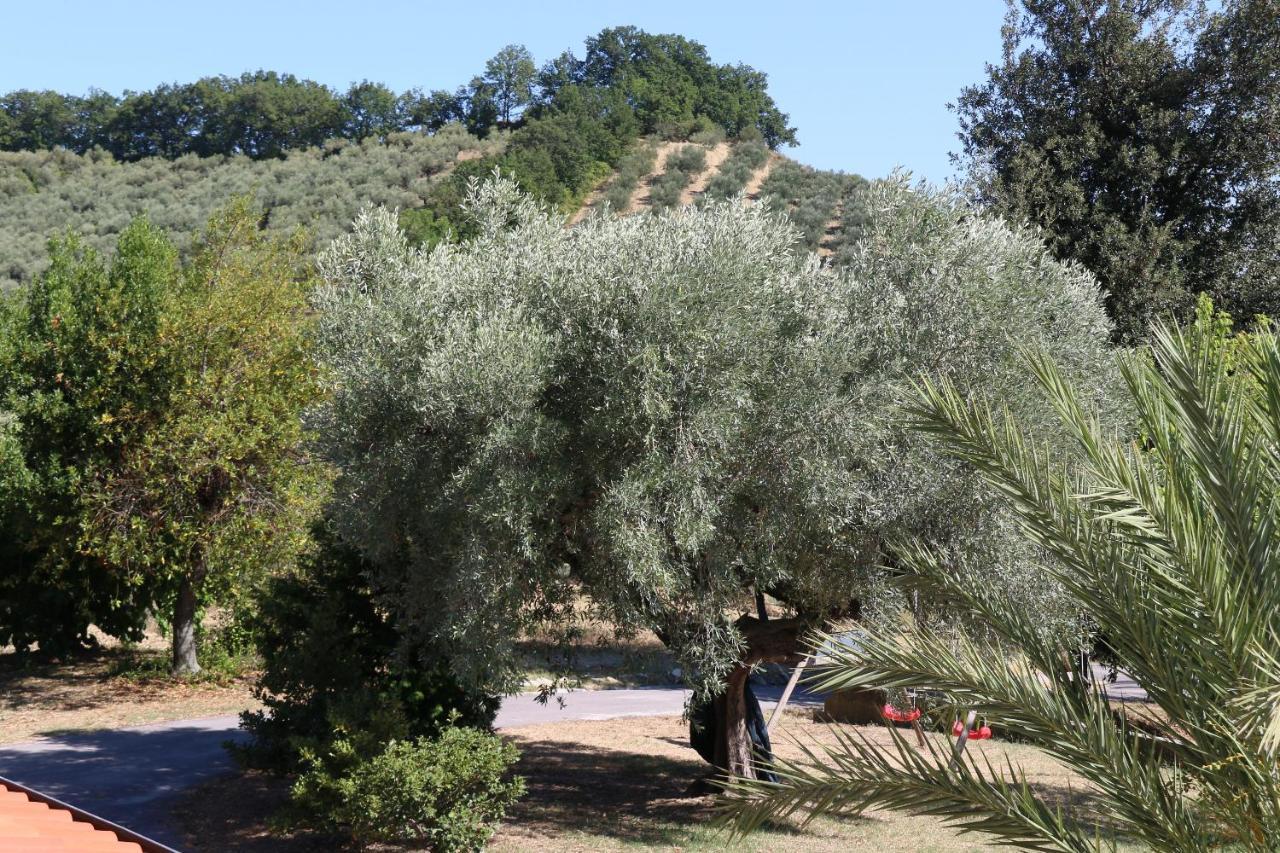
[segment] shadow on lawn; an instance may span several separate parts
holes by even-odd
[[[712,771],[690,748],[687,759],[609,749],[562,741],[520,741],[522,757],[516,771],[526,778],[528,793],[509,813],[501,832],[505,840],[553,837],[568,833],[584,833],[634,844],[665,845],[687,841],[689,828],[712,822],[715,796],[686,793],[692,784]],[[775,832],[794,832],[790,826],[773,826]]]
[[[715,796],[685,794],[692,782],[708,775],[711,768],[688,749],[688,759],[607,748],[557,740],[517,740],[522,756],[517,771],[527,779],[528,794],[508,815],[500,833],[503,840],[517,844],[523,839],[545,839],[573,833],[601,837],[637,845],[682,846],[690,841],[690,829],[702,826],[708,833],[715,814]],[[1051,807],[1073,814],[1086,831],[1125,842],[1115,823],[1106,816],[1096,795],[1086,785],[1060,784],[1056,781],[1033,781],[1029,787]],[[809,833],[798,825],[770,823],[766,828],[777,842],[785,843],[785,836],[803,836]],[[839,824],[880,824],[888,817],[881,811],[866,815],[827,818]],[[678,747],[688,743],[672,736],[656,738]],[[826,837],[833,829],[829,826],[818,834]],[[728,835],[722,838],[728,848]]]
[[[81,711],[107,707],[123,699],[137,700],[141,694],[159,694],[173,683],[167,676],[164,652],[117,647],[88,649],[54,660],[9,652],[0,654],[0,710]],[[129,678],[134,674],[144,674],[162,671],[165,678]],[[158,669],[154,661],[162,662]]]

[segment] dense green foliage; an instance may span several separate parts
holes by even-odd
[[[872,220],[872,210],[868,207],[872,195],[868,191],[869,183],[862,176],[850,175],[838,202],[839,221],[836,231],[826,243],[833,252],[833,263],[840,265],[846,263],[859,252],[859,242],[864,236]]]
[[[190,250],[191,240],[211,214],[233,196],[252,195],[264,210],[267,230],[284,235],[304,226],[314,245],[322,245],[340,234],[363,205],[373,203],[409,209],[422,207],[441,173],[453,167],[461,151],[485,153],[502,150],[506,135],[481,141],[454,125],[433,135],[395,134],[384,143],[371,139],[357,145],[339,140],[322,147],[290,153],[284,160],[255,161],[245,157],[184,157],[171,161],[153,157],[136,163],[120,163],[98,153],[81,156],[62,151],[0,154],[0,288],[32,279],[48,262],[44,244],[50,235],[72,231],[83,244],[102,253],[110,249],[131,220],[141,215],[170,234],[181,252]]]
[[[417,842],[439,853],[482,850],[507,811],[525,792],[523,778],[507,778],[519,755],[515,747],[493,734],[469,728],[450,727],[433,739],[420,738],[410,741],[391,741],[382,752],[362,761],[352,758],[342,772],[335,774],[330,765],[349,750],[348,741],[340,740],[331,747],[333,753],[299,778],[293,788],[294,804],[308,809],[324,827],[342,832],[362,846],[375,842]]]
[[[1151,352],[1124,357],[1122,371],[1144,436],[1140,445],[1117,440],[1047,355],[1033,350],[1029,359],[1041,386],[1088,462],[1078,471],[1045,461],[1038,436],[1012,415],[968,404],[947,384],[925,386],[917,420],[956,459],[979,470],[1011,507],[1026,538],[1053,557],[1053,572],[1070,597],[1091,614],[1119,662],[1145,690],[1159,712],[1142,714],[1141,727],[1116,717],[1102,690],[1086,686],[1063,668],[1063,647],[1045,640],[1028,615],[997,588],[958,583],[948,556],[919,543],[903,545],[918,582],[952,598],[1000,641],[996,644],[957,643],[916,627],[907,635],[874,632],[820,679],[827,686],[875,685],[945,690],[960,707],[973,708],[1047,751],[1088,780],[1096,792],[1086,809],[1066,812],[1026,786],[1016,768],[996,769],[971,757],[948,771],[949,750],[919,753],[899,738],[897,756],[887,757],[862,740],[850,736],[822,762],[782,767],[780,786],[744,784],[736,808],[745,826],[816,803],[820,812],[857,811],[871,804],[941,814],[1007,843],[1047,850],[1095,851],[1095,819],[1151,849],[1188,852],[1218,848],[1271,851],[1280,833],[1280,758],[1265,732],[1280,716],[1280,572],[1277,565],[1280,480],[1280,346],[1270,329],[1246,341],[1230,341],[1204,312],[1190,335],[1158,327]]]
[[[300,240],[277,240],[258,231],[259,213],[242,202],[214,216],[185,265],[162,232],[140,219],[123,232],[109,266],[73,238],[53,243],[51,268],[3,306],[0,397],[8,413],[5,480],[22,487],[6,497],[2,539],[15,557],[4,565],[4,638],[21,649],[36,641],[47,652],[82,643],[90,623],[115,636],[136,636],[151,605],[173,607],[176,667],[195,670],[194,625],[198,608],[213,600],[232,604],[264,571],[293,558],[328,478],[305,454],[301,412],[317,399],[318,386],[304,336],[306,292]]]
[[[435,648],[467,682],[505,689],[520,683],[513,643],[524,626],[574,618],[571,605],[585,588],[600,615],[619,626],[652,628],[677,652],[694,682],[712,689],[734,665],[744,641],[726,616],[752,586],[771,591],[804,615],[848,608],[859,598],[870,612],[882,537],[906,529],[985,557],[992,573],[1035,598],[1052,626],[1052,590],[1039,589],[1026,550],[1008,550],[1006,531],[975,484],[901,431],[895,407],[919,372],[955,377],[970,393],[997,395],[1028,411],[1010,339],[1043,342],[1104,397],[1107,326],[1088,274],[1049,260],[1034,238],[978,215],[949,197],[914,193],[898,182],[876,185],[874,240],[839,274],[797,249],[792,226],[764,209],[720,205],[643,217],[590,217],[571,230],[499,181],[476,188],[471,207],[478,218],[475,240],[422,253],[409,249],[390,212],[368,211],[320,259],[327,286],[318,291],[320,353],[333,369],[333,394],[318,431],[341,471],[335,516],[339,529],[373,564],[372,584],[411,646]]]
[[[1053,0],[1024,0],[1010,9],[1003,62],[989,67],[987,81],[964,90],[958,101],[965,157],[983,200],[1004,216],[1041,225],[1057,257],[1075,259],[1094,271],[1107,291],[1107,304],[1122,340],[1141,340],[1154,316],[1190,310],[1192,293],[1207,292],[1239,316],[1280,313],[1280,252],[1276,239],[1280,226],[1280,8],[1274,0],[1227,0],[1209,11],[1182,0],[1086,0],[1067,4]]]
[[[646,133],[703,127],[702,120],[736,135],[750,128],[758,131],[772,148],[796,139],[768,94],[766,75],[747,66],[714,65],[702,45],[676,35],[652,35],[632,27],[608,29],[587,40],[583,60],[566,52],[539,71],[525,46],[508,45],[486,63],[484,72],[453,92],[412,90],[398,94],[381,84],[362,80],[340,93],[318,83],[271,71],[203,78],[193,83],[161,85],[152,90],[115,96],[95,89],[83,97],[48,91],[19,90],[0,96],[0,151],[33,151],[60,148],[83,154],[99,149],[122,161],[159,157],[234,155],[265,159],[337,139],[359,141],[409,130],[432,132],[457,121],[479,136],[513,124],[527,107],[537,115],[560,111],[583,92],[616,94]]]
[[[684,136],[703,128],[698,119],[703,118],[735,137],[753,128],[771,148],[795,143],[795,129],[787,126],[787,116],[780,112],[767,91],[767,75],[746,65],[716,65],[710,61],[705,46],[677,35],[653,35],[631,26],[607,29],[587,40],[585,53],[581,61],[567,52],[546,65],[540,77],[547,101],[554,103],[565,89],[576,85],[618,90],[634,108],[643,133]]]
[[[164,404],[166,375],[157,359],[161,318],[175,263],[172,247],[153,229],[138,221],[120,236],[115,264],[108,266],[72,238],[51,243],[51,268],[21,294],[0,302],[0,407],[8,410],[3,427],[3,480],[0,581],[0,641],[24,651],[37,642],[44,651],[57,654],[87,642],[90,623],[113,635],[138,638],[155,590],[79,549],[86,510],[82,496],[100,472],[121,456],[131,436],[122,433],[134,412],[149,412]]]
[[[687,144],[670,153],[666,160],[663,171],[653,182],[650,193],[651,209],[655,211],[678,206],[684,190],[706,168],[706,150],[695,144]]]
[[[575,91],[575,97],[564,96],[554,108],[543,111],[512,134],[507,150],[503,154],[470,164],[452,178],[460,196],[465,193],[465,181],[472,176],[487,176],[494,166],[513,179],[529,194],[564,212],[576,209],[586,194],[607,176],[636,139],[639,124],[618,92],[603,92],[583,89]],[[460,206],[451,210],[455,218],[461,214]]]
[[[302,768],[302,751],[324,755],[335,738],[362,732],[376,750],[389,740],[433,736],[451,722],[485,728],[491,725],[497,708],[497,699],[462,691],[444,665],[399,647],[399,636],[387,613],[376,607],[367,577],[372,567],[322,525],[315,534],[316,547],[301,560],[296,570],[271,577],[257,597],[250,628],[262,659],[262,672],[255,691],[265,710],[242,714],[242,726],[254,737],[250,745],[236,750],[244,763],[290,773]]]
[[[861,178],[828,171],[817,170],[789,160],[783,160],[771,171],[761,188],[760,200],[786,213],[802,234],[805,244],[810,248],[816,248],[824,236],[828,222],[835,216],[840,198],[851,182],[863,182]]]

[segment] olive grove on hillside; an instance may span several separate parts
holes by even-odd
[[[284,159],[253,160],[245,156],[182,157],[172,160],[149,158],[133,163],[118,162],[100,151],[79,155],[62,150],[0,154],[0,236],[0,289],[31,280],[48,265],[46,242],[50,236],[73,232],[90,248],[107,253],[135,216],[145,215],[152,224],[172,234],[182,252],[213,212],[233,196],[252,195],[265,210],[264,223],[269,230],[285,235],[303,226],[316,245],[324,245],[342,232],[364,204],[373,203],[408,209],[423,205],[442,174],[453,167],[462,151],[490,154],[504,149],[506,135],[479,140],[455,124],[430,136],[396,133],[383,142],[371,138],[362,143],[334,140],[322,147],[290,152]]]
[[[333,394],[316,427],[342,474],[337,485],[339,532],[377,565],[372,580],[413,648],[435,648],[469,681],[508,691],[520,684],[514,644],[523,627],[569,622],[584,591],[600,616],[626,629],[651,628],[672,648],[703,693],[723,693],[717,764],[738,774],[752,774],[742,699],[745,678],[756,661],[795,659],[803,630],[836,614],[871,618],[900,611],[883,581],[886,536],[911,533],[984,565],[984,582],[1005,584],[1051,630],[1072,622],[1029,550],[971,476],[907,434],[897,412],[919,376],[948,377],[965,395],[998,397],[1032,423],[1051,423],[1017,367],[1015,342],[1043,345],[1095,401],[1108,397],[1109,330],[1092,277],[1049,258],[1035,238],[977,214],[949,196],[882,181],[869,191],[867,237],[840,272],[804,252],[789,221],[765,209],[725,203],[644,217],[591,219],[569,230],[503,180],[473,186],[469,206],[479,225],[475,240],[426,252],[409,248],[390,211],[366,210],[320,260],[318,353],[328,364]],[[765,591],[791,607],[792,617],[763,622],[742,613],[754,590]]]

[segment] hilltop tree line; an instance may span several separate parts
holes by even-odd
[[[716,65],[701,44],[677,35],[653,35],[630,26],[608,29],[587,40],[582,59],[567,51],[539,68],[526,47],[509,44],[486,63],[484,71],[453,91],[413,89],[398,93],[383,84],[364,80],[341,93],[317,82],[269,70],[205,78],[189,83],[173,83],[117,96],[96,89],[82,96],[49,91],[17,90],[0,97],[0,150],[17,151],[61,147],[81,154],[99,147],[121,161],[158,157],[234,155],[265,159],[339,138],[358,140],[409,130],[433,132],[450,123],[462,123],[478,137],[533,117],[571,110],[591,90],[617,93],[603,98],[613,111],[629,113],[639,133],[665,132],[704,119],[735,135],[753,127],[771,147],[795,143],[795,132],[767,92],[766,74],[745,65]]]

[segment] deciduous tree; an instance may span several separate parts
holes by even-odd
[[[533,84],[537,69],[531,54],[523,45],[512,44],[505,47],[485,64],[485,80],[493,90],[498,111],[504,126],[510,126],[514,112],[531,103],[533,96]]]
[[[1228,0],[1212,9],[1188,0],[1023,0],[1012,3],[1004,28],[1004,60],[988,67],[988,80],[964,90],[956,105],[962,128],[963,156],[983,200],[1005,216],[1041,225],[1057,257],[1080,260],[1101,279],[1120,339],[1143,339],[1151,320],[1166,312],[1188,312],[1195,292],[1215,293],[1218,302],[1240,316],[1280,311],[1276,283],[1280,270],[1280,5],[1274,0]]]

